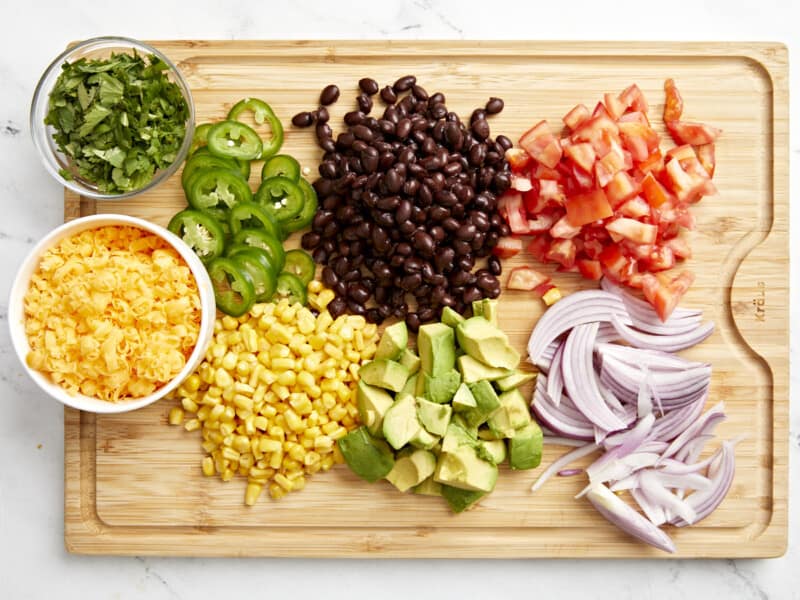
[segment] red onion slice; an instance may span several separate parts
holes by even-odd
[[[671,520],[672,524],[678,527],[682,527],[701,521],[713,512],[721,503],[729,491],[735,472],[734,442],[728,441],[723,441],[722,446],[715,455],[714,460],[709,468],[709,474],[711,478],[711,484],[707,489],[697,491],[688,496],[685,501],[696,513],[695,519],[691,521],[678,517]]]
[[[556,473],[574,461],[579,459],[597,450],[600,447],[594,443],[588,443],[566,453],[557,459],[544,471],[540,475],[531,487],[531,492],[535,492],[549,479]]]
[[[639,332],[625,324],[616,313],[611,313],[610,320],[622,339],[635,347],[673,352],[685,349],[701,342],[711,335],[714,330],[714,322],[709,322],[687,333],[672,335],[655,335]]]
[[[550,368],[548,373],[547,392],[557,407],[559,405],[563,389],[562,361],[565,343],[561,343],[555,353],[550,364]]]

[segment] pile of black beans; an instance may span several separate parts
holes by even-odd
[[[314,184],[320,203],[310,231],[302,237],[302,246],[312,252],[315,261],[323,265],[322,281],[337,294],[327,308],[334,317],[346,312],[362,315],[376,324],[392,316],[403,319],[414,332],[424,322],[437,320],[446,305],[463,314],[474,300],[500,295],[500,261],[490,253],[500,238],[511,233],[497,210],[497,198],[510,187],[510,170],[503,154],[513,143],[506,136],[491,137],[487,117],[503,110],[503,100],[494,97],[472,113],[468,125],[446,107],[443,93],[429,94],[410,74],[381,89],[375,79],[360,79],[357,109],[345,114],[346,129],[334,138],[327,107],[339,98],[339,88],[331,84],[321,91],[319,110],[296,114],[291,122],[300,128],[315,125],[317,141],[324,153],[319,169],[320,177]],[[371,116],[376,93],[386,105],[381,116]],[[477,260],[488,256],[486,266],[473,271]]]

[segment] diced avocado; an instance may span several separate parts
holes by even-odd
[[[525,373],[520,371],[516,371],[509,375],[494,381],[495,385],[502,391],[508,391],[520,387],[529,381],[533,380],[537,377],[537,373]]]
[[[366,481],[373,482],[386,476],[392,469],[395,463],[393,454],[386,442],[372,437],[365,426],[361,426],[340,439],[338,443],[338,447],[351,470],[357,475]]]
[[[431,376],[426,373],[423,374],[425,383],[425,397],[432,402],[440,404],[450,403],[461,382],[461,376],[459,372],[454,369],[437,376]]]
[[[491,367],[465,353],[457,359],[458,368],[465,383],[474,383],[481,380],[495,380],[506,377],[513,372],[507,369]]]
[[[440,437],[427,431],[424,427],[420,427],[414,436],[408,443],[415,448],[419,448],[427,450],[431,450],[439,443]]]
[[[516,470],[531,469],[539,466],[542,458],[543,434],[539,426],[533,420],[531,422],[515,432],[514,436],[508,440],[508,445],[509,461],[511,468]]]
[[[427,450],[416,450],[410,454],[396,460],[394,466],[390,472],[386,475],[386,479],[402,492],[406,491],[422,482],[432,475],[436,467],[437,460],[433,453]]]
[[[425,375],[427,375],[420,370],[416,375],[416,379],[414,391],[414,395],[418,397],[424,396],[425,392]]]
[[[492,413],[500,407],[500,403],[496,394],[490,383],[486,380],[482,380],[469,386],[471,392],[476,402],[476,407],[466,412],[462,413],[467,424],[472,427],[477,427],[486,421]]]
[[[486,298],[482,300],[482,311],[481,315],[493,325],[498,327],[498,303],[496,299]]]
[[[455,363],[455,338],[453,329],[442,323],[430,323],[420,327],[418,333],[417,344],[423,372],[435,377],[454,369]]]
[[[530,413],[526,402],[522,394],[516,389],[500,394],[498,399],[500,403],[500,407],[488,417],[487,423],[491,431],[496,435],[500,437],[509,438],[514,437],[516,431],[531,422]]]
[[[375,360],[385,359],[392,360],[398,359],[403,350],[407,349],[408,343],[408,331],[405,321],[400,321],[390,326],[386,327],[380,339],[375,355]]]
[[[442,496],[442,485],[434,480],[432,476],[430,476],[414,488],[414,493],[429,496]]]
[[[473,317],[483,316],[483,310],[484,306],[482,298],[481,300],[475,300],[471,303],[472,309]]]
[[[400,363],[408,369],[410,375],[416,374],[419,370],[421,361],[415,352],[407,348],[405,348],[398,359]]]
[[[477,445],[477,439],[473,437],[467,429],[460,424],[456,418],[449,423],[442,441],[442,452],[452,452],[462,446],[467,446],[471,447]]]
[[[497,466],[479,457],[476,448],[467,446],[461,446],[452,452],[443,452],[439,458],[433,478],[440,483],[463,489],[490,492],[494,489],[498,475]]]
[[[478,431],[478,439],[481,440],[491,441],[498,440],[502,440],[506,439],[506,436],[497,433],[491,429],[487,427],[481,427]]]
[[[501,330],[482,317],[472,317],[459,324],[456,329],[456,333],[459,345],[463,348],[468,355],[492,367],[507,369],[515,369],[519,363],[520,359],[519,353],[510,346],[506,334]]]
[[[454,328],[461,322],[465,320],[463,316],[448,306],[445,306],[442,312],[441,318],[441,322],[449,326],[449,327]]]
[[[440,485],[440,494],[447,502],[451,509],[455,513],[460,513],[471,508],[481,499],[487,494],[484,492],[461,489],[447,485]]]
[[[477,406],[476,400],[475,399],[466,383],[461,383],[452,400],[452,407],[454,411],[459,412],[466,411]]]
[[[423,398],[417,398],[417,414],[420,422],[425,429],[430,433],[442,436],[444,435],[452,415],[452,407],[447,404],[441,404],[429,401]]]
[[[405,395],[396,399],[394,403],[387,411],[384,417],[383,426],[383,433],[385,438],[394,449],[398,450],[407,444],[414,437],[421,426],[418,420],[416,412],[416,402],[414,397],[410,395]]]
[[[383,389],[371,386],[362,380],[358,382],[357,393],[357,404],[361,423],[367,427],[371,435],[382,437],[382,429],[384,416],[394,401],[391,395]]]
[[[415,373],[408,378],[402,390],[397,395],[405,394],[409,394],[413,396],[417,396],[416,391],[417,382],[419,378],[419,373]]]
[[[480,441],[479,449],[480,447],[479,454],[485,459],[497,465],[501,464],[507,458],[506,443],[502,440],[486,440],[481,442]]]
[[[402,390],[409,376],[409,372],[407,368],[399,363],[388,359],[376,359],[362,366],[359,370],[359,376],[361,380],[371,385],[391,390],[391,391],[398,392]]]

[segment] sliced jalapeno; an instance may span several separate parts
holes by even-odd
[[[260,204],[275,217],[279,223],[286,223],[301,212],[304,204],[304,193],[296,183],[285,177],[277,176],[262,181],[261,185],[255,195],[255,201]]]
[[[214,125],[208,133],[208,147],[212,154],[226,158],[250,160],[260,158],[262,150],[262,142],[258,135],[252,128],[238,121],[226,120]]]
[[[224,232],[221,226],[212,216],[193,209],[186,209],[173,216],[168,225],[168,230],[182,239],[198,256],[204,262],[210,262],[222,254],[224,247]]]
[[[301,168],[299,162],[291,156],[284,154],[277,154],[266,160],[262,168],[261,176],[262,180],[277,176],[285,177],[295,182],[299,181]]]
[[[228,115],[229,120],[239,121],[242,114],[249,111],[253,113],[253,120],[257,125],[261,125],[266,122],[269,126],[271,133],[270,138],[263,144],[260,158],[266,159],[276,154],[282,146],[284,134],[282,125],[272,109],[266,102],[255,98],[247,98],[240,101],[232,107]]]
[[[297,303],[304,305],[306,304],[306,286],[298,277],[290,273],[284,271],[278,276],[277,283],[277,288],[275,294],[276,299],[281,299],[285,298],[289,300],[290,305]]]
[[[208,131],[213,127],[214,123],[204,123],[196,126],[189,152],[189,156],[193,155],[199,148],[207,146]]]
[[[285,264],[285,251],[279,239],[272,235],[263,229],[242,229],[235,234],[232,240],[234,244],[243,244],[250,247],[260,248],[266,251],[275,266],[276,273],[282,272]]]
[[[249,246],[245,244],[235,242],[226,246],[225,252],[225,256],[229,257],[233,257],[244,252],[252,251],[252,254],[257,255],[261,263],[276,277],[281,271],[275,267],[277,264],[274,258],[264,248]]]
[[[285,263],[283,268],[284,272],[293,274],[300,279],[305,286],[313,279],[316,271],[316,265],[312,257],[306,252],[300,249],[294,249],[286,253]]]
[[[296,183],[304,195],[304,203],[300,213],[288,221],[284,222],[282,226],[287,233],[291,233],[302,229],[308,226],[312,221],[318,207],[318,201],[316,192],[311,184],[308,183],[303,177]]]
[[[245,180],[249,180],[251,169],[251,163],[249,160],[237,159],[235,161],[237,165],[238,170]]]
[[[229,209],[221,207],[210,207],[199,210],[201,212],[214,218],[218,225],[221,227],[224,234],[224,239],[227,241],[232,235],[229,222]]]
[[[239,172],[226,169],[212,168],[197,171],[191,178],[187,192],[187,198],[190,205],[197,210],[202,210],[214,207],[231,208],[239,202],[252,202],[252,192],[247,181],[242,178]]]
[[[234,235],[243,229],[263,229],[275,238],[280,238],[282,232],[273,215],[261,205],[254,202],[243,202],[234,206],[230,212],[229,222]]]
[[[181,178],[182,186],[186,192],[190,186],[190,181],[197,171],[201,169],[216,168],[234,170],[239,171],[240,167],[233,159],[220,157],[211,154],[208,148],[203,147],[196,150],[194,154],[187,160],[183,168]]]
[[[277,280],[265,252],[259,249],[253,248],[245,248],[229,256],[231,260],[243,269],[251,278],[253,282],[255,295],[255,302],[266,302],[270,300],[276,291]]]
[[[241,267],[229,258],[219,257],[208,263],[208,270],[214,290],[216,305],[222,312],[235,317],[245,314],[253,305],[255,296],[254,284],[250,275]]]

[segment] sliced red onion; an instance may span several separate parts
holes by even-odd
[[[632,366],[644,366],[653,371],[668,370],[681,370],[703,365],[709,366],[705,363],[698,363],[684,359],[672,353],[655,350],[637,348],[611,343],[597,343],[595,349],[598,355],[602,358],[608,355]]]
[[[532,407],[538,418],[551,430],[562,436],[583,440],[592,440],[594,436],[593,426],[568,398],[562,397],[561,401],[557,407],[546,391],[546,377],[540,374],[537,378]]]
[[[711,478],[710,486],[706,489],[697,491],[688,496],[685,501],[694,511],[696,515],[693,521],[678,517],[671,520],[672,524],[678,527],[682,527],[699,522],[712,513],[724,499],[732,483],[735,472],[735,460],[734,449],[735,443],[728,441],[723,441],[722,446],[715,456],[709,468],[709,474]]]
[[[544,471],[540,475],[531,487],[532,492],[536,491],[551,477],[561,469],[565,467],[572,462],[597,450],[600,447],[594,443],[587,443],[566,453],[556,460]]]
[[[547,392],[550,397],[558,407],[563,389],[562,360],[565,343],[561,343],[553,356],[548,373]]]
[[[717,424],[726,418],[724,412],[724,402],[719,402],[707,412],[693,422],[676,438],[672,442],[662,455],[664,459],[669,458],[678,453],[687,443],[701,435],[710,435]],[[695,460],[683,461],[685,462],[695,462]]]
[[[606,449],[617,448],[620,457],[625,456],[639,449],[650,433],[655,420],[655,415],[650,413],[638,421],[635,426],[631,429],[611,435],[605,439],[604,446]]]
[[[543,437],[543,443],[550,445],[557,445],[571,447],[581,447],[585,445],[585,441],[578,440],[571,438],[558,436],[545,433]]]
[[[572,468],[570,469],[564,469],[558,472],[557,475],[563,477],[568,477],[578,475],[584,472],[584,469]]]
[[[598,512],[610,522],[634,537],[667,552],[675,553],[675,546],[671,539],[650,521],[637,512],[612,492],[604,484],[592,484],[586,496]]]
[[[689,424],[693,422],[700,416],[708,394],[703,394],[697,398],[694,402],[685,406],[669,411],[662,417],[658,418],[654,424],[652,431],[652,435],[653,439],[665,441],[671,441],[679,435]]]
[[[612,312],[609,319],[622,339],[635,347],[673,352],[682,350],[700,343],[712,334],[714,330],[714,322],[709,322],[688,332],[672,335],[659,335],[642,333],[628,326],[617,314]]]
[[[620,480],[638,471],[655,465],[661,456],[656,453],[637,452],[623,456],[618,456],[617,449],[613,449],[602,456],[586,469],[590,482],[608,482]]]
[[[696,519],[696,511],[685,501],[669,491],[660,480],[657,472],[650,470],[644,470],[639,475],[640,486],[645,492],[647,497],[668,511],[672,514],[677,515],[691,523]]]
[[[649,498],[643,489],[637,486],[630,489],[631,495],[650,521],[656,526],[660,526],[668,521],[667,516],[663,508]],[[638,476],[634,476],[638,480]]]

